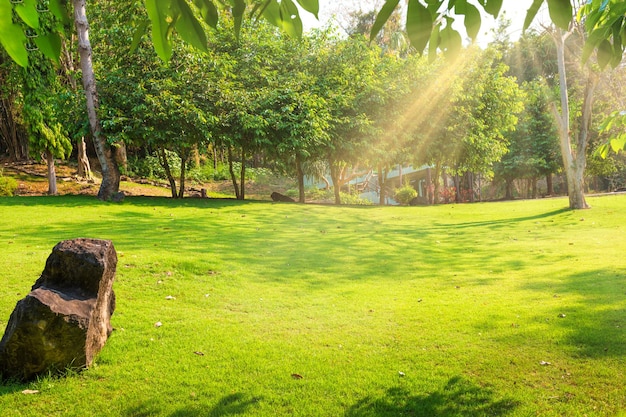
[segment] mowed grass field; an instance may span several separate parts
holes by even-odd
[[[116,281],[117,309],[112,319],[115,330],[91,369],[61,378],[46,377],[30,384],[0,385],[0,416],[310,416],[626,416],[626,195],[588,198],[592,210],[568,211],[566,199],[420,207],[344,207],[194,199],[130,198],[120,204],[101,203],[92,197],[20,197],[0,199],[0,330],[4,328],[17,301],[25,296],[41,272],[53,246],[61,240],[82,237],[112,239],[119,255]],[[22,394],[25,389],[40,391],[36,394]]]

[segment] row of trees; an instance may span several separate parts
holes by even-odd
[[[341,186],[349,180],[348,167],[354,173],[360,165],[376,167],[382,184],[390,167],[399,163],[430,164],[435,168],[434,182],[435,196],[439,193],[439,177],[444,168],[455,177],[457,193],[461,190],[460,178],[471,173],[489,177],[494,172],[510,185],[513,178],[546,176],[559,169],[554,149],[555,130],[549,114],[550,88],[559,87],[553,72],[539,71],[535,76],[519,77],[524,70],[512,60],[513,52],[503,39],[485,51],[472,48],[433,63],[409,54],[397,34],[380,38],[382,45],[370,47],[359,34],[378,24],[363,15],[349,39],[338,38],[328,30],[300,40],[283,36],[274,28],[259,22],[244,23],[242,36],[236,37],[241,21],[226,18],[210,38],[206,53],[175,41],[169,66],[156,59],[149,39],[137,36],[127,22],[141,19],[141,5],[100,0],[91,4],[92,21],[97,22],[91,34],[96,44],[94,59],[102,103],[98,114],[108,149],[145,149],[160,156],[175,196],[183,197],[186,163],[194,152],[217,148],[227,153],[237,198],[245,198],[245,162],[259,159],[298,179],[301,202],[304,198],[303,176],[324,162],[331,175],[338,203]],[[169,167],[166,150],[176,153],[182,162],[178,187]],[[75,77],[71,42],[65,44],[63,73]],[[66,136],[82,139],[87,123],[66,123]],[[46,86],[61,84],[67,93],[55,96],[69,96],[76,93],[76,82],[46,82]],[[515,46],[523,53],[548,53],[541,47],[525,48],[522,41]],[[64,104],[62,114],[82,114],[82,107]],[[132,42],[138,49],[131,55],[124,53]],[[99,196],[104,199],[110,190]]]

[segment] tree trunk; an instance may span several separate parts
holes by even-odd
[[[329,162],[331,175],[331,179],[333,184],[334,196],[336,205],[341,205],[341,199],[340,190],[341,186],[340,181],[340,169],[334,162],[330,157]]]
[[[90,167],[90,163],[88,158],[84,136],[81,136],[77,141],[76,145],[77,149],[77,176],[89,181],[93,181],[93,175]],[[69,50],[65,41],[63,41],[62,46],[61,64],[64,66],[64,71],[67,77],[67,81],[74,92],[78,92],[77,82],[75,76],[75,69],[73,57]]]
[[[461,203],[461,183],[459,174],[455,174],[454,176],[455,194],[455,203]]]
[[[180,155],[181,163],[181,169],[180,174],[179,187],[178,198],[180,199],[184,198],[185,184],[186,166],[188,157],[188,153],[184,150],[182,150]]]
[[[296,152],[296,172],[298,184],[299,194],[299,203],[305,203],[305,199],[304,178],[304,172],[302,167],[302,163],[300,155]]]
[[[245,180],[246,166],[246,162],[245,164],[246,158],[245,159],[246,153],[246,149],[242,145],[241,154],[241,159],[240,180],[240,186],[239,199],[241,200],[245,200],[245,186],[246,178]]]
[[[163,167],[169,182],[172,198],[177,199],[177,189],[175,181],[170,168],[166,153],[164,148],[158,148],[157,152],[160,156],[162,168]]]
[[[58,191],[57,190],[57,186],[54,156],[50,150],[46,150],[45,154],[46,158],[47,166],[47,174],[49,187],[48,190],[48,195],[57,195]]]
[[[508,177],[505,181],[505,200],[513,200],[513,195],[512,191],[513,187],[513,179],[508,179]]]
[[[228,159],[229,171],[235,192],[236,199],[240,201],[240,192],[238,183],[237,178],[234,171],[233,162],[233,158],[232,147],[228,145]]]
[[[26,135],[21,135],[16,121],[13,115],[13,104],[15,101],[13,97],[11,97],[0,100],[0,137],[2,137],[9,153],[10,161],[23,161],[28,160],[28,140]],[[0,82],[5,82],[4,80],[0,80]]]
[[[114,156],[114,151],[111,146],[107,143],[106,138],[102,135],[100,122],[97,115],[98,103],[98,98],[92,62],[92,52],[88,34],[89,27],[85,8],[86,0],[73,0],[74,10],[74,16],[78,37],[78,47],[80,58],[83,82],[87,105],[87,110],[91,132],[96,152],[101,166],[102,174],[102,182],[98,194],[100,200],[110,200],[113,195],[119,192],[120,172]]]
[[[547,195],[552,195],[554,194],[553,177],[550,173],[546,175],[547,193]]]
[[[83,136],[77,141],[77,150],[78,172],[78,177],[91,181],[93,178],[87,153],[86,148],[86,144]]]
[[[440,179],[441,179],[443,175],[441,167],[441,164],[438,160],[435,164],[433,180],[433,204],[439,204],[440,200]]]
[[[114,155],[117,166],[122,168],[123,172],[127,172],[128,168],[127,152],[126,148],[126,144],[123,142],[117,142],[113,143]]]
[[[597,75],[590,70],[584,92],[582,111],[578,137],[575,148],[572,146],[569,120],[570,114],[565,63],[565,40],[567,36],[558,28],[554,38],[556,45],[560,85],[561,105],[561,113],[555,108],[554,110],[557,116],[561,151],[566,175],[570,209],[584,209],[589,208],[586,202],[584,194],[584,173],[586,166],[586,151],[589,127],[591,119],[594,92],[598,81]]]
[[[378,174],[379,196],[379,205],[384,206],[386,203],[386,170],[384,170],[382,166],[378,165]]]

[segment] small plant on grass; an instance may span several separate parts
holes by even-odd
[[[404,205],[408,205],[413,198],[417,197],[417,192],[410,184],[405,184],[405,185],[395,190],[394,199],[399,203]]]
[[[2,171],[0,171],[0,196],[13,196],[18,187],[17,181],[13,178],[4,176]]]

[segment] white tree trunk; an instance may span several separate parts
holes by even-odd
[[[568,187],[569,205],[570,209],[584,209],[589,208],[586,202],[584,194],[584,174],[586,166],[586,150],[588,142],[588,134],[591,117],[594,91],[599,78],[590,70],[584,94],[583,108],[577,141],[573,147],[570,129],[570,114],[567,81],[565,63],[565,41],[568,35],[557,29],[554,38],[557,52],[561,102],[561,108],[560,112],[555,108],[556,117],[558,122],[560,145]]]
[[[101,166],[102,176],[102,182],[98,194],[98,198],[102,200],[110,200],[112,196],[119,191],[120,174],[119,169],[114,157],[114,151],[103,136],[101,130],[100,122],[97,115],[98,103],[98,98],[95,79],[92,62],[92,52],[88,34],[89,27],[85,9],[86,0],[73,0],[75,22],[78,38],[78,46],[83,82],[87,104],[87,109],[90,126],[96,152]]]

